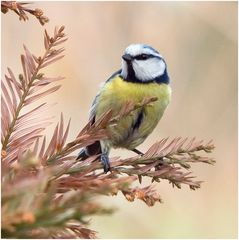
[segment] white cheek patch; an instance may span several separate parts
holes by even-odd
[[[137,78],[142,81],[149,81],[164,74],[166,66],[165,65],[164,61],[157,58],[150,58],[152,59],[144,60],[134,60],[133,63],[133,67],[135,74],[136,78]]]

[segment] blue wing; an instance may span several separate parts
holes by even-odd
[[[79,159],[83,160],[90,156],[102,153],[101,146],[99,141],[96,141],[96,142],[88,146],[83,149],[82,149],[78,155],[77,159]],[[101,93],[101,89],[97,94],[92,104],[89,115],[89,120],[91,124],[94,124],[95,120],[97,104],[98,103],[98,99]],[[102,84],[101,88],[103,88],[105,84],[113,79],[113,78],[121,73],[121,69],[111,75],[109,79],[108,79]]]

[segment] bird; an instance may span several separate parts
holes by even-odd
[[[93,102],[90,111],[89,120],[92,125],[103,114],[111,108],[113,112],[113,116],[116,116],[125,104],[130,101],[136,104],[140,102],[147,97],[156,97],[157,101],[137,109],[130,114],[123,118],[119,119],[116,125],[107,127],[110,134],[108,139],[98,141],[82,149],[78,155],[77,159],[83,160],[93,155],[99,154],[99,158],[103,165],[104,171],[106,174],[110,169],[109,153],[112,148],[122,148],[130,150],[138,154],[143,154],[137,148],[151,133],[155,128],[162,117],[171,99],[171,93],[170,80],[166,62],[160,53],[152,47],[146,44],[130,44],[125,50],[122,56],[121,63],[121,68],[116,72],[107,80],[103,83]]]

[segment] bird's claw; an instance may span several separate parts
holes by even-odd
[[[104,171],[104,173],[106,173],[110,170],[110,166],[108,154],[102,153],[100,159],[103,165]]]

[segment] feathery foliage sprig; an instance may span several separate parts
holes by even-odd
[[[1,12],[5,14],[10,10],[15,12],[19,17],[19,20],[24,20],[24,21],[28,20],[28,17],[26,13],[28,13],[36,17],[40,23],[42,26],[50,20],[45,16],[42,14],[44,14],[42,10],[37,8],[38,9],[31,9],[26,7],[24,7],[30,3],[25,2],[7,1],[1,1]]]
[[[26,46],[24,46],[25,54],[21,55],[21,60],[23,72],[17,79],[12,70],[8,67],[8,75],[5,75],[5,81],[1,81],[2,92],[1,99],[2,107],[1,105],[2,117],[1,119],[2,123],[2,134],[1,138],[2,144],[2,156],[4,160],[10,162],[16,159],[19,152],[19,148],[23,150],[30,147],[41,135],[42,132],[49,124],[50,119],[45,117],[41,122],[38,117],[42,111],[46,110],[47,104],[43,103],[27,112],[23,113],[23,110],[30,104],[47,95],[56,91],[60,88],[60,84],[49,88],[49,86],[64,78],[58,77],[52,78],[45,76],[42,72],[43,69],[63,57],[61,54],[64,50],[64,48],[58,48],[58,45],[66,41],[65,34],[63,33],[64,27],[54,29],[55,31],[54,36],[50,38],[46,30],[45,33],[44,39],[45,49],[45,53],[40,58],[30,53]]]
[[[149,206],[153,206],[156,202],[162,202],[161,196],[156,192],[154,185],[132,187],[132,182],[141,183],[143,177],[147,177],[156,182],[167,180],[179,189],[184,184],[195,190],[201,186],[201,181],[194,180],[194,178],[188,170],[193,163],[201,163],[214,164],[214,160],[208,157],[203,157],[202,152],[209,153],[214,149],[213,141],[207,142],[177,138],[171,140],[163,139],[152,145],[145,154],[123,159],[119,157],[111,158],[111,172],[104,174],[98,156],[92,156],[84,161],[76,161],[76,154],[79,149],[99,140],[108,138],[107,126],[117,124],[119,119],[146,105],[152,104],[158,98],[147,98],[135,105],[131,102],[126,103],[117,116],[113,117],[111,109],[92,125],[88,123],[77,135],[74,140],[68,141],[68,134],[70,130],[70,121],[66,124],[62,113],[49,142],[42,132],[51,122],[51,118],[45,117],[43,113],[50,106],[45,102],[41,102],[37,107],[33,108],[32,103],[38,100],[42,100],[46,95],[51,94],[59,89],[61,85],[53,85],[63,77],[47,77],[43,72],[44,68],[62,58],[64,49],[60,46],[67,40],[64,33],[64,27],[56,28],[51,38],[46,30],[44,36],[45,51],[41,57],[37,57],[24,46],[24,53],[21,57],[22,71],[18,78],[10,68],[2,81],[2,188],[2,237],[7,238],[96,238],[96,232],[87,228],[89,217],[98,214],[111,214],[113,210],[104,206],[95,200],[103,195],[112,196],[121,193],[129,201],[140,200]]]

